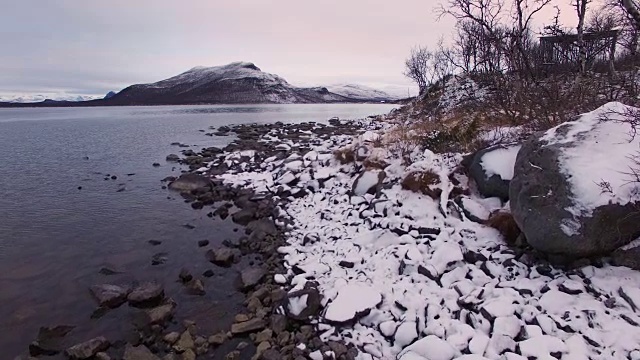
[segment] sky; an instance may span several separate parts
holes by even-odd
[[[404,60],[413,45],[435,46],[439,38],[452,32],[453,20],[448,18],[438,20],[434,10],[438,0],[180,0],[111,0],[107,1],[81,0],[0,0],[0,94],[62,94],[101,95],[113,90],[118,91],[131,84],[154,82],[183,72],[195,66],[215,66],[237,61],[253,62],[264,71],[280,75],[294,85],[326,85],[340,83],[354,83],[392,90],[414,89],[410,81],[402,75]]]

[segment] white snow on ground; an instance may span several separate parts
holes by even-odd
[[[485,153],[482,157],[481,164],[488,178],[494,175],[498,175],[504,180],[512,180],[514,173],[514,167],[517,155],[521,147],[520,145],[516,146],[512,146],[498,149]]]
[[[286,227],[288,245],[279,249],[288,270],[286,276],[293,291],[303,288],[309,278],[318,282],[326,312],[317,325],[324,332],[323,339],[337,339],[355,344],[361,351],[358,359],[446,360],[509,359],[527,359],[527,355],[547,360],[561,354],[562,359],[584,359],[599,360],[635,358],[640,352],[640,273],[627,268],[603,265],[565,271],[529,262],[527,253],[521,257],[506,245],[495,230],[473,222],[461,220],[438,201],[422,195],[402,190],[399,181],[406,172],[416,168],[430,169],[446,178],[455,166],[446,156],[426,152],[413,154],[413,165],[407,170],[398,159],[388,158],[387,179],[379,197],[367,194],[356,196],[349,195],[357,174],[352,164],[341,165],[335,160],[328,161],[323,156],[342,146],[362,144],[362,139],[334,135],[330,140],[314,142],[313,149],[319,156],[309,156],[303,167],[288,172],[300,180],[298,186],[312,186],[316,191],[303,198],[293,199],[278,211],[293,220],[294,224]],[[221,176],[226,182],[253,187],[258,191],[268,191],[285,172],[282,161],[261,164],[264,172],[229,174]],[[347,321],[368,308],[372,310],[352,326],[330,326],[336,321]],[[472,200],[495,208],[494,200],[482,200],[472,196]],[[317,241],[303,245],[304,238],[311,233]],[[317,186],[316,174],[323,174],[324,187]],[[342,260],[353,261],[354,267],[348,268],[339,265]],[[298,274],[290,269],[295,265],[305,273]],[[612,148],[623,145],[611,143]]]
[[[640,187],[630,172],[638,167],[632,156],[640,151],[640,137],[632,136],[634,128],[624,120],[629,120],[626,112],[634,109],[619,103],[609,103],[594,111],[583,115],[576,121],[569,122],[548,130],[542,140],[548,141],[548,145],[573,143],[574,145],[563,150],[559,159],[561,171],[570,181],[574,205],[567,210],[575,216],[590,216],[595,208],[611,203],[624,205],[631,201],[640,200]],[[604,191],[600,184],[605,182],[610,186],[610,191]],[[567,224],[567,230],[571,231],[571,224]]]

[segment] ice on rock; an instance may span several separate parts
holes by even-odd
[[[436,336],[433,335],[429,335],[417,341],[402,350],[397,358],[400,360],[418,359],[429,360],[450,360],[454,359],[457,353],[455,349],[450,344]]]
[[[404,322],[398,327],[394,337],[394,344],[395,344],[401,347],[404,347],[410,344],[418,337],[417,326],[416,322],[410,321]]]
[[[378,184],[381,171],[369,170],[371,171],[366,171],[361,174],[355,181],[353,188],[353,195],[357,195],[361,196],[366,194],[370,189],[374,187]]]
[[[303,162],[299,160],[294,160],[296,161],[292,161],[285,164],[284,168],[288,170],[292,170],[293,171],[298,170],[303,167]]]
[[[278,284],[285,284],[287,281],[286,277],[284,275],[280,274],[276,274],[275,276],[274,274],[274,281]]]
[[[309,354],[309,358],[312,360],[322,360],[325,358],[320,350],[315,350],[317,351],[312,352]]]
[[[491,360],[483,356],[474,354],[467,354],[456,358],[455,360]]]
[[[568,350],[567,345],[560,339],[556,337],[548,335],[540,336],[525,340],[519,343],[519,346],[521,354],[527,357],[545,358],[549,358],[551,353],[566,353]]]
[[[359,317],[364,315],[373,308],[382,302],[382,294],[369,285],[355,283],[344,286],[338,290],[338,294],[328,306],[324,315],[324,317],[327,321],[335,323],[343,323],[351,321]]]

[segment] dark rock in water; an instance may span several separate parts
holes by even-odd
[[[486,197],[498,197],[505,201],[509,201],[509,187],[511,179],[504,179],[498,174],[488,173],[483,164],[483,160],[486,155],[496,151],[500,151],[504,152],[511,151],[517,151],[520,145],[497,145],[478,151],[473,157],[468,169],[469,174],[476,184],[479,192]]]
[[[255,318],[250,320],[242,322],[232,324],[231,329],[231,333],[234,335],[240,335],[255,332],[262,330],[266,327],[266,323],[263,319]]]
[[[236,223],[242,225],[248,225],[251,221],[255,219],[256,211],[256,209],[246,208],[241,210],[240,210],[232,215],[232,220]]]
[[[66,355],[71,359],[76,360],[81,360],[88,359],[94,356],[99,352],[103,351],[109,348],[110,344],[108,340],[101,336],[73,346],[69,348],[65,351]]]
[[[185,224],[181,226],[185,228],[192,230],[190,229],[195,229],[195,226],[194,226],[190,224]]]
[[[179,278],[181,282],[186,283],[190,281],[193,277],[191,273],[185,268],[182,268],[179,274]]]
[[[76,327],[75,326],[63,325],[52,327],[41,327],[36,340],[29,345],[29,352],[31,356],[39,356],[43,355],[50,356],[58,354],[64,349],[63,338]]]
[[[198,246],[200,247],[204,247],[210,244],[209,240],[199,240],[198,242]]]
[[[266,275],[266,271],[264,269],[256,267],[251,268],[243,269],[240,275],[240,288],[243,292],[251,289],[257,285],[264,277]]]
[[[182,175],[177,179],[169,184],[169,189],[181,192],[190,192],[197,189],[206,187],[210,188],[212,183],[210,179],[204,176],[197,174],[192,173],[188,173]]]
[[[223,267],[230,267],[233,262],[235,256],[233,250],[228,248],[219,248],[219,249],[207,251],[206,256],[209,261],[214,264]]]
[[[168,259],[168,253],[164,252],[159,252],[161,253],[157,253],[152,256],[152,265],[160,265],[165,263]]]
[[[166,161],[169,162],[177,162],[181,159],[180,158],[177,154],[170,154],[166,156]]]
[[[213,270],[209,269],[205,271],[204,271],[202,275],[205,277],[209,278],[210,277],[214,276],[214,274]]]
[[[163,286],[155,282],[146,282],[133,289],[127,296],[128,301],[133,305],[141,305],[150,302],[156,301],[164,297],[164,291]]]
[[[160,181],[162,182],[171,182],[176,180],[177,178],[174,176],[169,176],[165,177],[165,178]]]
[[[510,207],[515,221],[524,234],[528,244],[537,250],[547,254],[570,259],[606,255],[640,236],[640,213],[637,209],[640,203],[632,201],[624,205],[612,203],[596,207],[588,213],[575,215],[568,210],[576,207],[571,180],[562,167],[562,159],[565,154],[582,145],[584,141],[594,141],[587,131],[584,136],[569,137],[565,134],[572,133],[573,123],[568,122],[555,129],[555,137],[562,140],[550,143],[542,133],[533,136],[524,143],[518,154],[515,166],[513,179],[510,184]],[[612,155],[614,164],[616,155]]]
[[[119,286],[115,285],[105,284],[100,285],[95,285],[90,288],[91,293],[101,307],[115,308],[121,305],[126,302],[129,289],[123,288]]]
[[[130,344],[126,344],[123,359],[124,360],[160,360],[160,358],[152,353],[145,345],[140,345],[136,347]]]
[[[300,290],[287,294],[286,299],[285,312],[289,318],[300,321],[304,321],[317,316],[319,314],[321,307],[321,302],[322,298],[317,288],[312,287]],[[306,297],[306,301],[304,305],[299,303],[302,297]]]
[[[175,308],[174,304],[165,304],[145,311],[146,315],[148,316],[148,320],[149,324],[160,324],[164,323],[170,319],[173,315],[174,308]]]
[[[200,201],[196,201],[191,204],[191,206],[192,208],[198,210],[203,208],[204,206],[204,204]]]
[[[161,242],[163,241],[155,240],[150,240],[147,242],[153,246],[157,246],[163,243]]]
[[[99,271],[100,274],[110,276],[108,275],[113,275],[121,273],[112,267],[108,266],[103,266]]]
[[[117,178],[117,176],[116,175],[112,175],[110,178],[113,180],[116,180]]]
[[[160,167],[160,164],[158,163],[153,163],[152,166],[155,167]]]
[[[193,279],[186,284],[187,290],[188,293],[192,295],[197,295],[201,296],[205,294],[206,293],[205,291],[203,282],[199,279]]]

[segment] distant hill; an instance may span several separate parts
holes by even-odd
[[[196,67],[176,76],[153,83],[132,85],[117,93],[111,92],[102,99],[86,101],[70,102],[68,98],[61,101],[47,101],[25,105],[0,103],[0,106],[113,106],[140,105],[184,105],[207,104],[285,104],[308,103],[347,103],[378,102],[394,99],[386,93],[362,86],[352,85],[335,86],[329,89],[325,87],[297,87],[290,84],[284,79],[276,75],[264,72],[253,63],[245,62],[236,62],[227,65],[212,67]]]
[[[354,99],[369,101],[385,101],[396,100],[399,98],[383,91],[372,88],[367,86],[354,84],[335,84],[335,85],[326,86],[329,91],[342,96]]]

